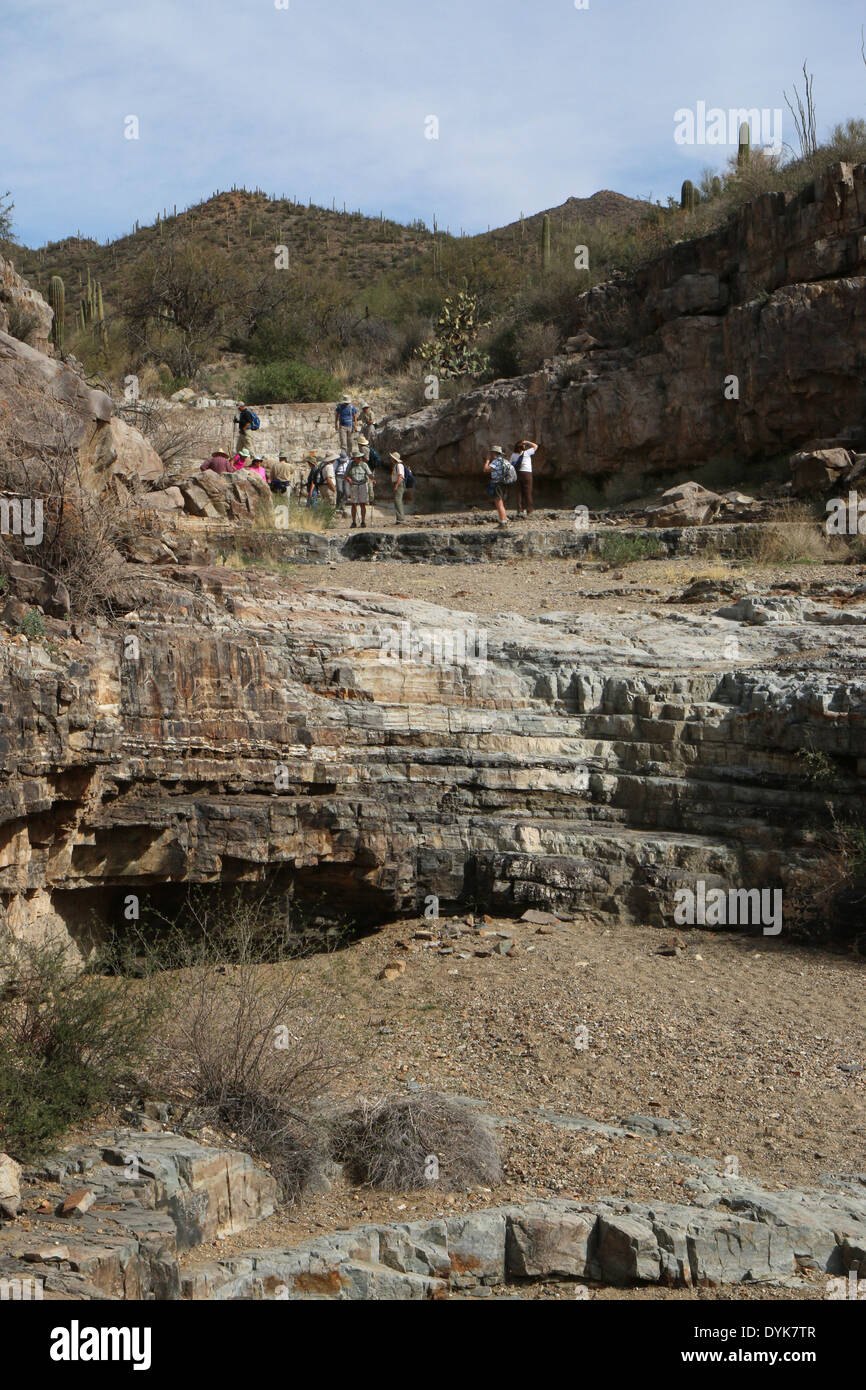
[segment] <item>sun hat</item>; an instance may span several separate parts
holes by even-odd
[[[501,455],[505,452],[504,451],[501,445],[496,445],[492,447],[491,453]]]
[[[247,448],[245,448],[240,451],[239,456],[244,458],[251,459],[252,457],[251,451]]]
[[[392,452],[389,456],[391,460],[401,464],[403,463],[403,461],[400,454],[396,452]]]
[[[346,403],[351,403],[351,399],[350,395],[346,394],[341,398],[341,404]]]
[[[363,446],[369,446],[369,440],[362,435],[359,439],[359,444]]]

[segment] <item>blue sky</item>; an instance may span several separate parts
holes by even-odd
[[[31,245],[80,231],[101,239],[120,235],[177,203],[179,208],[235,183],[394,217],[477,231],[603,188],[663,199],[708,164],[720,167],[728,150],[678,146],[673,139],[675,110],[695,106],[783,108],[786,140],[794,136],[784,99],[807,57],[813,73],[820,135],[841,119],[866,113],[866,71],[858,51],[866,10],[854,0],[726,0],[592,0],[584,11],[568,0],[289,0],[286,10],[267,0],[4,0],[0,9],[0,76],[4,113],[0,139],[0,189],[13,191],[17,235]],[[138,116],[139,140],[124,139],[124,119]],[[439,140],[425,139],[425,119],[438,117]]]

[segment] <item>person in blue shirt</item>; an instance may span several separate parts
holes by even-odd
[[[339,437],[340,450],[345,452],[350,458],[353,451],[353,436],[356,426],[358,410],[351,402],[351,398],[346,394],[335,408],[335,428]]]

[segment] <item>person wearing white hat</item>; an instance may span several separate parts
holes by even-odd
[[[403,501],[405,488],[405,466],[399,453],[394,452],[389,455],[393,465],[391,475],[395,512],[395,520],[394,524],[398,526],[404,523],[405,519],[404,505]]]
[[[351,456],[353,445],[352,437],[355,430],[358,411],[356,407],[352,404],[350,396],[345,394],[335,408],[335,428],[338,435],[340,448],[347,456]]]

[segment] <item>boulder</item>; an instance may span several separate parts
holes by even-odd
[[[506,1239],[506,1266],[509,1275],[520,1278],[583,1278],[589,1273],[590,1245],[596,1222],[594,1212],[562,1212],[552,1204],[539,1202],[536,1206],[519,1209],[509,1214]]]
[[[83,483],[99,492],[117,489],[118,482],[134,494],[143,487],[157,482],[163,477],[164,469],[160,456],[140,432],[118,416],[104,422],[97,423],[79,449]]]
[[[5,572],[10,593],[20,601],[32,607],[38,607],[50,616],[61,619],[68,617],[70,609],[70,596],[65,584],[42,569],[32,565],[12,561],[6,563]]]
[[[217,519],[225,515],[225,486],[218,493],[219,500],[211,496],[211,489],[199,481],[199,476],[192,480],[182,484],[180,489],[183,497],[186,512],[196,517]],[[220,475],[209,473],[216,480]]]
[[[124,555],[130,562],[147,564],[170,563],[176,562],[176,557],[173,551],[161,540],[154,536],[141,534],[126,537],[123,546]]]
[[[273,517],[273,497],[267,482],[247,469],[242,472],[224,476],[228,479],[227,502],[229,512],[233,519],[242,520],[253,518],[265,520]]]
[[[712,519],[721,508],[723,499],[717,494],[692,481],[668,489],[657,502],[647,507],[645,513],[651,526],[655,527],[676,526],[699,526]]]
[[[184,509],[184,498],[180,488],[175,485],[164,489],[159,489],[146,493],[138,499],[139,506],[144,509],[170,513]]]
[[[823,494],[830,487],[850,468],[852,457],[845,448],[828,448],[797,452],[791,457],[792,477],[792,490],[797,495]]]
[[[0,1152],[0,1215],[12,1219],[17,1216],[21,1205],[20,1183],[21,1167],[12,1157],[5,1153]]]
[[[16,449],[33,447],[34,452],[44,445],[47,437],[58,435],[74,449],[93,436],[95,425],[111,421],[113,408],[108,394],[89,388],[78,374],[61,361],[50,357],[5,333],[0,331],[0,445],[12,436]]]

